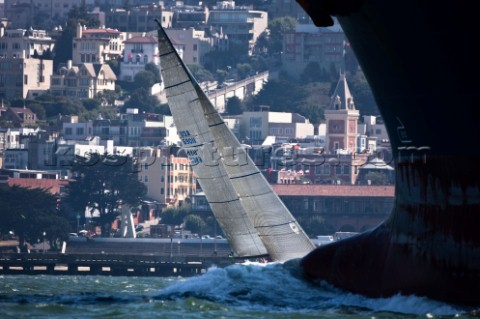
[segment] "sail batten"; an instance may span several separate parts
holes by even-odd
[[[273,190],[240,143],[227,126],[185,66],[176,52],[170,53],[174,48],[163,29],[159,24],[159,48],[161,68],[169,105],[186,153],[202,187],[215,217],[224,231],[229,243],[239,256],[268,255],[273,259],[281,261],[303,257],[313,249],[314,245]]]

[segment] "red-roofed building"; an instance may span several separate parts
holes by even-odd
[[[145,69],[145,65],[148,63],[154,63],[160,71],[160,62],[158,54],[158,47],[157,38],[152,36],[136,36],[128,39],[124,42],[125,48],[123,60],[120,65],[121,70],[120,74],[121,80],[129,81],[133,81],[136,74]]]
[[[297,218],[301,224],[307,220],[314,216],[320,216],[325,220],[326,226],[330,233],[338,231],[352,231],[357,232],[366,230],[376,226],[388,217],[393,206],[394,200],[394,185],[370,186],[364,185],[360,186],[356,185],[295,185],[273,184],[272,187],[292,213]]]
[[[8,178],[7,183],[9,187],[16,186],[33,189],[36,188],[40,188],[46,190],[52,194],[56,195],[61,193],[63,191],[63,187],[68,184],[68,180],[48,179],[24,178]]]
[[[76,32],[76,35],[73,40],[72,59],[73,64],[88,63],[100,63],[120,57],[123,53],[126,34],[115,29],[88,29],[78,24]]]

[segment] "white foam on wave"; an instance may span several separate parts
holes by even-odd
[[[455,315],[465,313],[466,310],[444,303],[422,297],[397,295],[387,298],[370,298],[342,291],[324,283],[314,285],[293,274],[291,264],[287,267],[279,263],[262,264],[250,262],[242,264],[237,264],[223,268],[212,267],[203,275],[180,280],[154,294],[156,298],[181,298],[194,297],[228,305],[230,307],[253,310],[263,310],[285,312],[303,312],[312,313],[321,311],[328,313],[340,313],[347,309],[361,314],[387,312],[405,314],[426,315]]]

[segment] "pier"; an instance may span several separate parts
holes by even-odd
[[[56,253],[4,253],[0,255],[0,274],[21,274],[34,275],[38,274],[59,275],[100,275],[123,276],[180,276],[185,277],[197,275],[204,273],[212,266],[223,267],[230,265],[233,262],[224,256],[213,256],[209,257],[193,256],[165,256],[143,255],[98,254],[76,254],[72,255]]]
[[[100,275],[123,276],[181,276],[185,277],[197,275],[206,272],[209,267],[224,267],[229,265],[234,261],[229,257],[230,247],[225,239],[215,239],[152,239],[115,238],[70,238],[66,245],[65,253],[38,250],[27,253],[10,252],[6,251],[0,252],[0,274],[24,274],[33,275],[38,274],[61,275]]]

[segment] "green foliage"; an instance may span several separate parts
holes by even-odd
[[[155,83],[155,75],[151,72],[143,70],[137,73],[134,77],[134,89],[143,88],[147,90],[149,90]]]
[[[145,65],[145,70],[152,73],[154,76],[154,82],[156,83],[160,83],[161,81],[160,71],[158,67],[152,62],[150,62]]]
[[[233,96],[227,100],[226,109],[226,113],[229,115],[237,115],[242,114],[245,108],[243,103],[242,102],[237,96]]]
[[[30,189],[15,186],[8,188],[0,188],[0,219],[0,233],[7,233],[12,230],[18,238],[22,248],[26,241],[34,243],[38,240],[43,240],[43,232],[47,233],[45,238],[51,242],[55,248],[56,239],[64,240],[67,238],[70,228],[66,219],[57,208],[57,198],[53,195],[42,189]]]
[[[145,88],[138,88],[131,93],[130,98],[123,106],[122,111],[124,111],[128,108],[138,108],[140,111],[151,112],[159,105],[158,99],[150,94],[150,90]]]
[[[44,108],[40,103],[30,102],[27,105],[27,106],[30,110],[36,114],[38,120],[46,120],[46,112]]]
[[[362,115],[375,115],[379,114],[378,108],[370,86],[367,81],[365,77],[363,72],[360,70],[353,75],[347,74],[347,81],[353,97],[355,102],[356,107]]]
[[[299,83],[283,80],[271,80],[266,83],[261,91],[253,97],[252,102],[255,105],[268,105],[271,107],[270,111],[283,112],[296,112],[301,109],[301,107],[304,103],[304,101],[307,97],[307,93],[305,89],[298,84]],[[253,105],[251,105],[249,109],[253,109]]]
[[[226,70],[218,69],[217,68],[215,75],[215,77],[218,83],[223,83],[226,79],[228,75],[228,72]]]
[[[368,172],[365,176],[365,180],[370,180],[372,185],[384,185],[388,184],[388,178],[386,174],[382,172],[378,172],[370,171],[372,172]]]
[[[236,65],[238,77],[240,79],[248,78],[246,77],[250,76],[253,72],[253,66],[247,63],[240,63]]]
[[[161,215],[161,223],[169,225],[179,225],[183,223],[184,222],[184,218],[189,214],[191,210],[189,206],[185,206],[187,207],[173,208],[175,207],[169,207],[162,212]]]
[[[188,65],[188,68],[196,80],[198,82],[213,81],[214,79],[213,75],[206,69],[202,66],[197,64],[190,64],[192,65]]]
[[[325,70],[321,68],[318,62],[309,62],[305,68],[300,76],[300,81],[305,84],[312,82],[325,82],[329,80],[329,78]]]
[[[133,160],[130,156],[108,155],[101,155],[94,152],[86,157],[77,157],[71,169],[73,177],[67,189],[66,203],[76,211],[83,213],[86,207],[97,208],[101,216],[95,219],[96,224],[101,226],[102,236],[109,236],[112,222],[116,219],[119,213],[118,208],[121,203],[127,204],[131,206],[135,206],[140,204],[140,200],[146,193],[146,186],[138,180],[135,167]]]
[[[282,51],[283,41],[283,37],[286,33],[294,31],[297,24],[295,18],[287,16],[288,17],[281,17],[270,20],[268,24],[268,28],[270,32],[268,39],[268,50],[269,54],[279,53]]]
[[[325,234],[327,231],[327,227],[325,223],[325,219],[322,217],[318,215],[315,215],[311,216],[301,216],[297,217],[297,220],[302,227],[306,234],[311,238],[312,238],[320,234]]]
[[[57,40],[55,44],[54,65],[54,69],[57,69],[60,63],[65,63],[72,58],[72,41],[76,33],[76,28],[78,24],[87,26],[87,28],[95,28],[99,26],[99,21],[88,13],[87,9],[85,5],[78,6],[80,7],[75,6],[71,9],[68,15],[68,19],[65,27],[61,35]]]
[[[185,229],[190,231],[193,233],[201,234],[204,228],[205,230],[206,226],[206,223],[200,216],[193,214],[190,215],[186,216],[184,220],[185,222]]]

